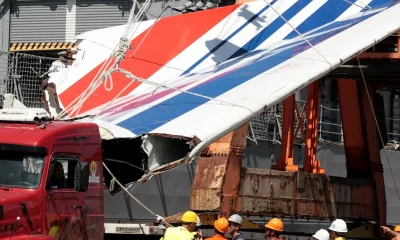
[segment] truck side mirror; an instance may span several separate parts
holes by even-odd
[[[89,180],[89,168],[88,163],[84,162],[79,162],[81,163],[76,164],[75,168],[74,179],[74,187],[75,191],[80,192],[86,192],[88,188]]]

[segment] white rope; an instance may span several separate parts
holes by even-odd
[[[242,108],[247,110],[251,113],[255,112],[248,107],[225,101],[204,95],[180,89],[163,84],[140,78],[137,77],[130,72],[126,70],[119,68],[114,68],[109,71],[102,76],[111,76],[112,73],[116,72],[120,72],[124,74],[128,79],[132,79],[131,83],[129,84],[116,96],[104,107],[94,116],[92,121],[96,118],[111,105],[114,100],[118,98],[121,93],[126,89],[134,82],[139,82],[155,86],[159,88],[161,87],[166,89],[170,89],[179,92],[184,93],[203,98],[208,100],[212,100],[220,103],[236,107]],[[103,80],[106,81],[106,79]]]
[[[299,31],[290,24],[288,20],[287,20],[266,0],[264,0],[275,13],[279,15],[279,17],[283,19],[286,23],[287,24],[298,34],[301,38],[309,44],[309,46],[317,52],[331,67],[331,69],[333,68],[332,64],[312,45]]]
[[[112,100],[108,102],[106,106],[105,106],[92,118],[92,122],[107,109],[108,109],[110,105],[111,106],[114,101],[119,98],[119,96],[135,82],[136,81],[130,81],[129,84],[126,85],[124,89],[117,94]],[[109,74],[109,75],[111,79],[111,74]],[[111,82],[112,84],[112,79],[110,80]]]
[[[146,181],[150,180],[153,176],[156,176],[163,173],[171,171],[181,166],[185,161],[185,159],[183,159],[171,163],[175,164],[170,168],[168,168],[164,170],[158,170],[156,169],[149,173],[142,176],[141,181]],[[189,162],[190,163],[193,161]]]
[[[121,188],[124,191],[133,199],[142,207],[149,212],[149,213],[158,218],[161,216],[156,214],[147,207],[141,202],[130,192],[124,187],[112,173],[103,161],[103,165],[104,167],[108,172],[111,175],[112,179],[111,181],[114,183],[117,183]],[[168,226],[172,226],[172,225],[165,221],[164,218],[160,217],[163,219],[163,223]]]
[[[360,67],[359,67],[361,75],[363,80],[364,86],[366,90],[367,95],[370,105],[374,118],[377,129],[379,134],[380,140],[382,144],[388,166],[394,183],[399,200],[400,200],[400,195],[395,179],[389,159],[387,151],[384,146],[386,146],[385,145],[380,128],[378,122],[374,109],[374,107],[370,96],[369,93],[367,85],[362,68]],[[358,56],[357,59],[359,66],[361,66]]]
[[[251,132],[252,138],[248,137],[247,138],[254,142],[255,142],[256,145],[258,145],[258,142],[254,131],[252,125],[251,120],[249,123],[249,127]]]
[[[163,13],[166,10],[171,7],[168,5],[166,5],[158,16],[154,23],[152,25],[147,32],[132,54],[131,57],[133,57],[136,53],[144,41],[148,36],[148,35],[152,30],[156,23]],[[111,91],[113,87],[112,72],[108,71],[102,74],[103,79],[104,83],[104,87],[107,91]],[[132,85],[135,81],[129,81],[131,82],[127,85],[110,101],[108,103],[100,112],[96,114],[92,121],[94,120],[103,112],[117,99],[118,99],[120,95]],[[107,88],[106,85],[107,82],[110,82],[110,88]],[[170,0],[166,3],[168,3],[172,0]],[[108,81],[106,80],[109,79]]]
[[[96,91],[104,77],[104,72],[108,69],[113,68],[116,66],[118,67],[121,60],[125,59],[126,51],[131,49],[131,47],[129,39],[131,39],[137,30],[139,26],[138,22],[145,12],[145,11],[154,0],[146,0],[146,1],[140,10],[135,16],[135,18],[133,18],[135,7],[137,4],[137,0],[135,0],[131,12],[130,16],[123,35],[120,39],[120,42],[115,47],[111,54],[115,59],[113,66],[110,66],[112,60],[109,58],[104,62],[101,68],[91,82],[86,90],[84,91],[61,112],[57,117],[61,116],[69,111],[71,115],[81,112],[81,108],[88,98]],[[159,15],[150,28],[135,50],[131,57],[136,54],[137,51],[148,35],[162,14],[166,9],[170,7],[168,4]],[[106,91],[111,91],[113,88],[113,83],[111,75],[108,77],[112,80],[109,81],[110,85],[111,86],[107,87],[107,81],[105,82],[104,87]],[[127,87],[117,95],[118,97]],[[98,75],[101,73],[101,76]]]
[[[102,65],[100,70],[96,74],[96,75],[92,80],[87,89],[84,91],[76,98],[60,113],[59,113],[57,117],[61,116],[69,111],[71,115],[81,110],[81,107],[88,97],[98,88],[98,84],[96,84],[99,80],[99,75],[109,68],[111,63],[111,58],[108,58]],[[122,50],[127,50],[131,45],[127,46],[126,41],[128,39],[127,36],[132,30],[132,28],[143,13],[145,8],[151,0],[146,0],[147,5],[140,10],[136,16],[135,11],[137,3],[137,0],[135,0],[133,5],[131,11],[124,33],[120,40],[120,42],[116,45],[112,51],[111,56],[117,57],[114,65],[119,64],[119,60],[125,55],[118,53]]]
[[[363,5],[364,3],[364,7],[357,4],[356,5],[356,0],[354,3],[347,0],[343,0],[343,1],[355,6],[356,6],[362,9],[368,8],[368,10],[372,9],[369,5],[362,2]]]

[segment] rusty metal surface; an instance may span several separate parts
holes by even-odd
[[[371,181],[355,179],[348,179],[336,177],[328,177],[324,175],[304,173],[305,172],[288,172],[258,169],[242,169],[240,197],[236,206],[236,211],[246,214],[253,215],[263,215],[302,218],[320,218],[331,219],[335,218],[352,219],[363,218],[369,220],[376,220],[377,216],[375,209],[375,198],[373,194],[373,186]]]
[[[219,209],[220,205],[220,197],[222,184],[226,169],[227,157],[202,157],[198,160],[192,188],[190,207],[192,210],[205,211],[215,211]]]
[[[240,190],[241,176],[242,164],[242,160],[245,149],[248,132],[248,125],[246,124],[241,127],[233,132],[232,137],[230,144],[231,145],[229,154],[226,166],[226,171],[223,182],[222,189],[221,200],[220,215],[229,218],[232,212],[235,208],[238,197]]]
[[[222,184],[221,203],[220,214],[228,219],[231,214],[231,212],[235,207],[239,192],[240,188],[240,179],[242,164],[242,154],[236,155],[231,153],[228,158],[226,172],[224,179],[223,186]]]
[[[228,134],[214,143],[203,153],[198,161],[192,190],[190,208],[195,211],[209,211],[220,212],[220,216],[228,216],[233,212],[251,215],[261,215],[300,218],[332,219],[339,218],[352,220],[357,219],[363,219],[376,221],[378,216],[376,209],[374,190],[372,181],[357,179],[349,179],[302,172],[290,172],[260,169],[242,168],[242,160],[247,134],[247,126],[243,126],[237,130]]]
[[[174,215],[168,216],[164,218],[166,222],[167,222],[171,224],[177,224],[181,222],[180,218],[181,220],[183,213],[183,212],[179,213],[178,213]]]
[[[292,197],[295,186],[294,184],[295,176],[295,172],[285,172],[269,170],[244,168],[242,171],[240,196],[238,200],[238,204],[236,206],[236,211],[250,213],[280,213],[292,215],[294,214],[294,203]]]
[[[248,127],[247,123],[238,129],[226,135],[213,143],[202,152],[197,164],[191,196],[190,206],[192,210],[199,211],[221,211],[221,215],[225,216],[230,214],[231,210],[235,208],[235,202],[239,192],[242,160],[245,149]]]
[[[231,148],[230,143],[212,143],[206,150],[205,155],[212,156],[223,156],[225,157],[230,154],[229,153]]]

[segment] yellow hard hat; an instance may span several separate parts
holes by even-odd
[[[197,223],[197,217],[196,213],[195,213],[192,211],[186,211],[183,215],[181,219],[182,222],[193,223]]]
[[[400,225],[397,225],[394,229],[395,232],[400,232]]]

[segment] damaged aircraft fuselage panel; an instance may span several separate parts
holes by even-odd
[[[364,8],[346,1],[320,0],[275,0],[271,1],[256,1],[209,10],[141,22],[130,39],[131,49],[126,52],[125,59],[120,62],[119,68],[125,70],[108,74],[102,74],[114,66],[113,51],[126,27],[121,26],[91,31],[78,36],[79,41],[77,59],[66,72],[51,74],[51,80],[56,82],[60,101],[69,118],[89,116],[78,121],[94,121],[100,126],[106,143],[116,142],[122,139],[130,139],[133,143],[120,150],[137,158],[125,160],[140,166],[144,175],[153,172],[160,172],[195,158],[205,148],[219,138],[247,123],[250,119],[336,68],[400,29],[400,5],[398,0],[373,0]],[[117,159],[110,154],[109,159]]]

